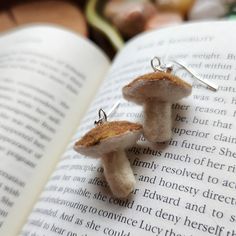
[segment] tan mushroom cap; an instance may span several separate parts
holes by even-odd
[[[137,78],[127,85],[123,87],[123,90],[122,90],[124,98],[130,101],[137,103],[143,103],[146,99],[150,99],[154,98],[161,101],[174,102],[190,94],[192,89],[192,86],[184,81],[178,77],[169,73],[161,72],[154,72],[147,74],[143,75]]]
[[[140,135],[142,130],[142,124],[134,123],[126,121],[113,121],[111,122],[105,122],[102,124],[97,126],[84,135],[80,140],[75,143],[74,148],[76,151],[82,154],[97,158],[106,153],[117,150],[119,148],[125,148],[129,146],[133,145]]]

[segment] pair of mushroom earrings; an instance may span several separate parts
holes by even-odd
[[[150,61],[154,72],[142,75],[131,82],[122,88],[123,97],[127,100],[143,106],[144,118],[143,125],[136,123],[125,121],[114,121],[108,122],[106,115],[101,109],[99,112],[99,118],[103,114],[104,118],[100,119],[96,124],[96,127],[91,130],[83,136],[80,140],[75,143],[74,148],[78,153],[94,158],[101,158],[106,180],[114,196],[121,198],[125,198],[133,191],[135,184],[135,178],[129,161],[125,153],[125,149],[134,145],[142,134],[149,142],[161,142],[168,141],[172,137],[171,107],[172,103],[177,101],[191,94],[192,86],[170,72],[174,71],[172,66],[162,65],[159,57],[155,57]],[[156,61],[158,65],[154,65]]]

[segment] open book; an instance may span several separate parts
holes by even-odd
[[[236,50],[235,45],[236,39],[235,22],[210,22],[177,26],[143,34],[133,39],[124,47],[111,64],[104,54],[89,41],[65,30],[50,26],[32,26],[8,33],[0,38],[0,221],[0,236],[22,235],[26,236],[51,235],[76,236],[95,235],[123,236],[138,235],[182,236],[199,235],[236,236],[236,230]],[[93,126],[100,108],[107,112],[118,100],[120,104],[109,120],[124,120],[142,122],[142,108],[126,101],[122,98],[122,87],[138,76],[152,71],[150,61],[155,55],[167,60],[171,59],[180,60],[198,73],[201,77],[219,85],[219,90],[215,93],[192,79],[190,74],[184,70],[175,71],[180,77],[193,84],[193,92],[189,97],[173,104],[173,137],[168,143],[152,144],[141,138],[136,145],[126,150],[137,181],[135,189],[127,199],[117,199],[112,196],[103,175],[100,161],[84,157],[73,150],[74,142]]]

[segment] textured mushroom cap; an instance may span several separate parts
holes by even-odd
[[[167,102],[174,102],[182,98],[191,94],[192,86],[179,78],[179,77],[173,75],[169,73],[161,72],[154,72],[152,73],[146,74],[137,78],[127,85],[123,87],[122,91],[125,99],[132,101],[136,103],[141,104],[147,99],[156,99],[160,101]]]
[[[102,124],[97,126],[84,135],[80,140],[75,143],[74,148],[77,152],[91,157],[98,158],[105,154],[116,150],[120,148],[126,148],[135,144],[142,132],[142,125],[136,123],[132,123],[127,121],[114,121],[112,122],[106,122]]]

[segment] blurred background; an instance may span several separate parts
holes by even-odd
[[[186,22],[227,19],[228,20],[236,20],[236,0],[148,0],[111,0],[107,1],[95,0],[90,0],[86,1],[82,0],[40,0],[36,1],[12,0],[0,0],[0,31],[5,32],[18,26],[34,23],[49,23],[62,26],[92,40],[112,58],[122,47],[127,40],[142,32],[158,29],[172,25],[181,24]]]

